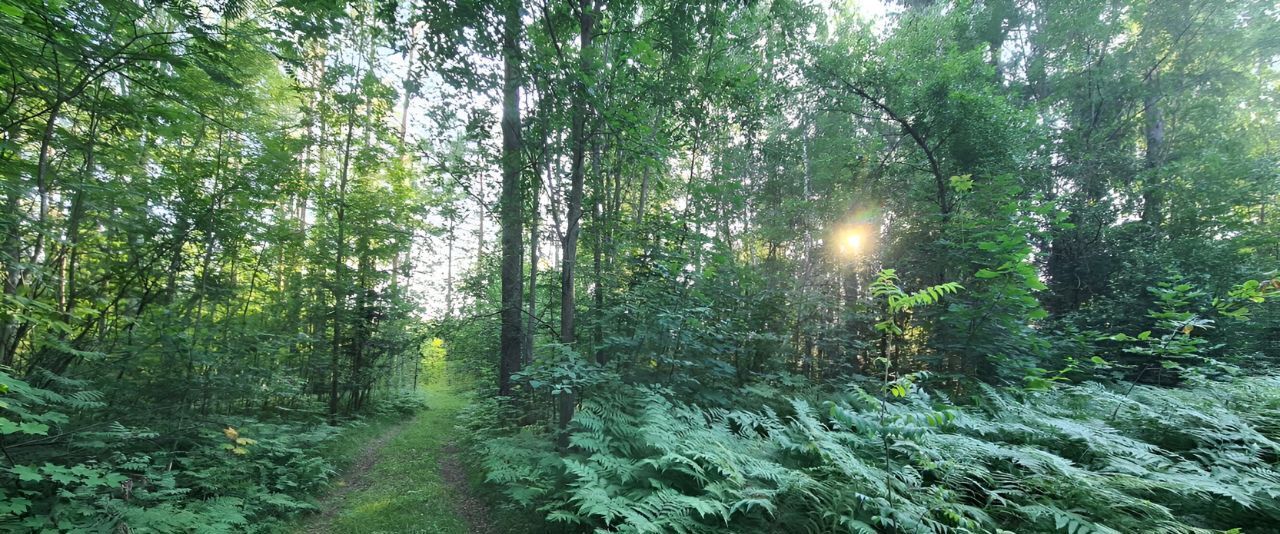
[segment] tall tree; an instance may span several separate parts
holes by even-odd
[[[522,359],[523,327],[523,218],[523,185],[520,179],[523,173],[520,107],[520,88],[522,81],[520,66],[520,51],[521,17],[520,0],[504,0],[502,38],[503,78],[501,127],[502,133],[502,185],[500,199],[501,239],[501,319],[499,380],[498,395],[509,396],[512,392],[511,374],[519,371]]]

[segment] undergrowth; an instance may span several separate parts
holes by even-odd
[[[882,397],[856,387],[824,396],[765,398],[754,411],[707,408],[675,401],[669,390],[651,386],[619,387],[587,397],[573,421],[572,447],[561,454],[543,429],[478,431],[475,442],[488,478],[520,505],[547,515],[548,520],[599,532],[1120,532],[1268,532],[1280,522],[1280,377],[1253,377],[1178,389],[1138,386],[1131,391],[1089,383],[1033,392],[986,389],[964,408],[917,388],[887,402],[880,418]]]
[[[336,472],[333,460],[341,461],[344,434],[360,435],[366,424],[358,419],[341,428],[319,423],[320,415],[300,420],[267,420],[240,415],[210,415],[162,432],[115,423],[95,423],[107,408],[100,394],[85,389],[86,383],[59,377],[40,387],[0,371],[0,440],[5,466],[0,471],[0,531],[33,532],[192,532],[212,533],[275,532],[285,529],[289,518],[314,508],[313,499]],[[376,399],[371,413],[377,421],[397,418],[421,408],[421,397],[407,395]]]

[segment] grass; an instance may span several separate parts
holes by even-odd
[[[357,423],[343,423],[349,426],[325,445],[321,454],[333,464],[338,473],[346,472],[358,458],[368,443],[406,421],[403,416],[395,415],[386,415],[378,417],[365,419]]]
[[[451,489],[441,475],[438,465],[442,447],[455,435],[454,416],[468,401],[443,380],[436,380],[423,389],[428,408],[404,423],[399,432],[382,447],[373,466],[361,477],[363,484],[321,505],[336,510],[330,518],[313,517],[298,532],[329,532],[337,534],[412,533],[465,534],[468,530],[465,521],[455,512]],[[350,466],[370,443],[385,433],[395,431],[396,420],[377,422],[345,434],[333,447],[336,462]]]

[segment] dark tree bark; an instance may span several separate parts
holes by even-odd
[[[503,135],[502,160],[503,177],[500,198],[501,242],[501,329],[500,337],[499,396],[509,396],[512,392],[512,375],[521,369],[523,331],[521,318],[523,290],[523,210],[520,179],[521,169],[521,152],[519,94],[520,90],[519,69],[520,0],[504,0],[503,47],[504,79],[503,84],[503,107],[501,126]]]

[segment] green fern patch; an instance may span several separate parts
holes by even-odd
[[[670,391],[653,387],[622,388],[584,400],[574,420],[571,450],[560,455],[547,437],[531,431],[482,441],[483,463],[489,479],[522,505],[546,514],[548,520],[603,531],[634,532],[1140,532],[1213,532],[1236,528],[1262,533],[1280,523],[1280,445],[1271,422],[1279,414],[1280,378],[1261,377],[1214,384],[1215,393],[1138,386],[1127,397],[1094,383],[1030,393],[985,388],[975,404],[958,409],[920,392],[887,403],[884,420],[878,417],[879,399],[856,387],[825,398],[779,399],[757,411],[709,409],[673,400]],[[1121,416],[1108,417],[1118,404]]]

